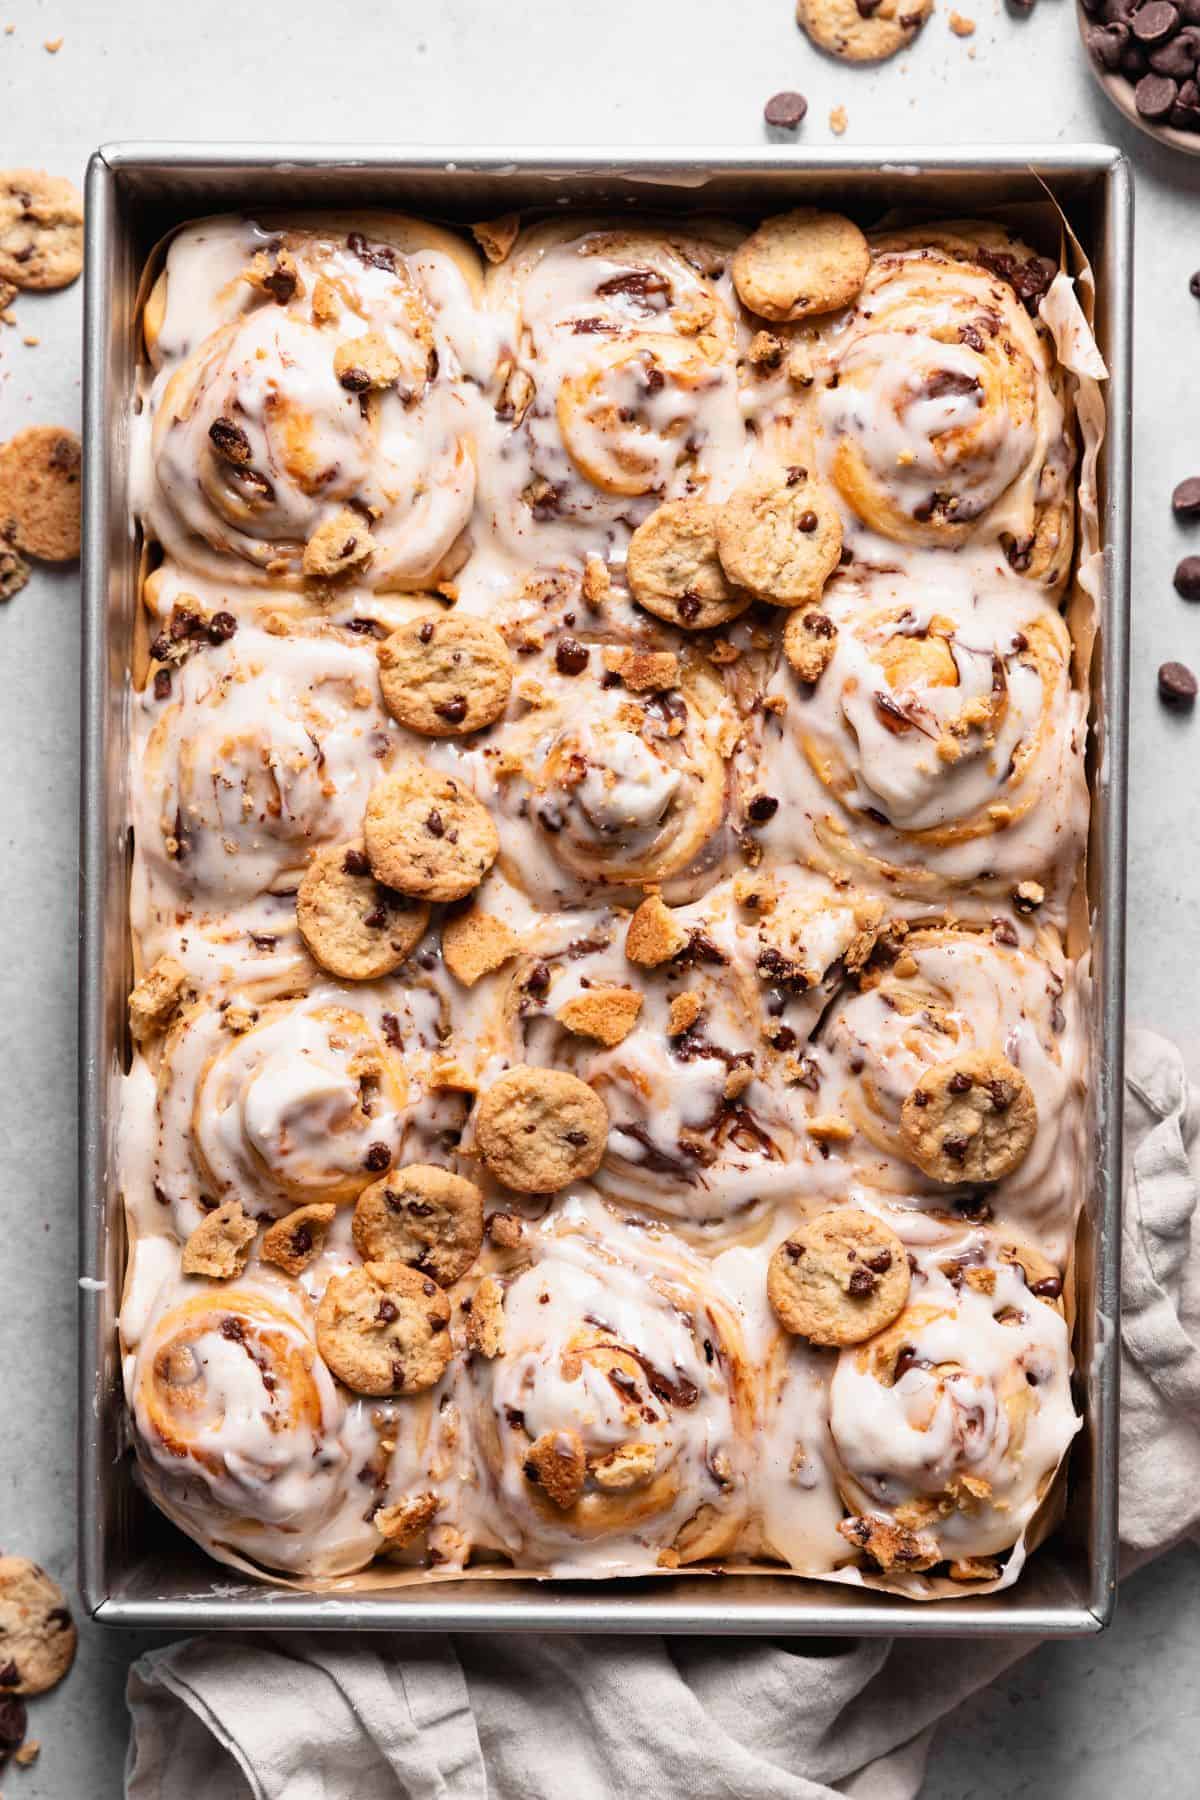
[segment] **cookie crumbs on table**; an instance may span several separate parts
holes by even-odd
[[[844,135],[848,125],[848,116],[846,108],[842,105],[838,105],[831,110],[829,116],[829,126],[835,135]]]

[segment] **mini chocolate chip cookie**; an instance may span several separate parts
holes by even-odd
[[[446,1287],[461,1277],[480,1254],[483,1231],[483,1194],[474,1183],[446,1169],[429,1165],[410,1165],[396,1170],[364,1190],[357,1201],[353,1221],[354,1243],[365,1262],[396,1261],[403,1262]]]
[[[429,907],[376,881],[361,840],[319,850],[302,879],[297,896],[297,924],[306,947],[321,966],[342,979],[360,981],[375,979],[400,968],[422,937],[429,923]]]
[[[838,566],[842,547],[842,524],[831,495],[801,467],[758,476],[736,491],[718,510],[717,543],[722,564],[729,579],[770,604],[788,608],[817,606],[828,578]]]
[[[79,439],[73,432],[57,427],[30,427],[20,432],[0,448],[0,531],[8,531],[12,543],[21,551],[40,560],[57,563],[71,561],[79,557],[81,537],[81,451]]]
[[[526,1479],[545,1494],[558,1509],[568,1511],[580,1496],[587,1476],[586,1452],[579,1432],[567,1429],[545,1431],[531,1443],[522,1468]]]
[[[799,679],[811,685],[816,683],[831,659],[837,644],[837,628],[825,612],[802,606],[790,612],[783,633],[783,649],[786,660]]]
[[[317,1348],[334,1375],[356,1392],[376,1396],[413,1394],[436,1385],[451,1358],[450,1303],[436,1282],[397,1260],[371,1262],[329,1281],[317,1312]]]
[[[769,1301],[784,1329],[819,1345],[842,1346],[862,1342],[890,1324],[901,1312],[909,1296],[910,1272],[906,1252],[898,1236],[872,1215],[851,1206],[826,1211],[805,1222],[775,1249],[769,1265],[767,1287]]]
[[[79,194],[69,180],[48,176],[44,171],[17,170],[0,173],[0,279],[29,290],[51,290],[69,286],[80,274],[83,258],[83,207]]]
[[[628,546],[626,572],[629,588],[636,601],[648,611],[671,624],[693,630],[708,630],[739,616],[750,603],[750,596],[736,592],[727,580],[717,554],[716,525],[717,508],[698,499],[688,499],[664,503],[635,530]]]
[[[481,1097],[475,1109],[475,1132],[480,1151],[491,1173],[508,1187],[527,1193],[550,1193],[594,1174],[604,1157],[609,1121],[604,1102],[587,1084],[567,1072],[520,1065],[503,1074]]]
[[[463,898],[477,886],[497,856],[500,840],[489,813],[463,783],[411,764],[387,777],[373,788],[366,810],[363,839],[375,878],[404,894],[440,903]]]
[[[227,1280],[243,1273],[257,1230],[256,1224],[245,1215],[239,1200],[235,1198],[225,1202],[205,1217],[189,1236],[182,1249],[181,1266],[183,1274],[204,1276],[215,1280]]]
[[[996,1052],[970,1051],[937,1064],[920,1078],[901,1109],[900,1130],[905,1151],[929,1178],[945,1184],[997,1182],[1017,1169],[1032,1145],[1037,1127],[1037,1105],[1028,1083],[1018,1069]]]
[[[0,1555],[0,1692],[22,1695],[40,1694],[55,1686],[67,1673],[75,1657],[77,1634],[62,1590],[40,1566],[24,1557]]]
[[[343,508],[316,528],[306,543],[302,559],[302,568],[305,576],[319,581],[335,581],[365,567],[374,552],[374,542],[367,524],[361,516],[349,508]]]
[[[810,39],[825,51],[844,60],[856,62],[875,62],[890,58],[910,43],[932,9],[932,0],[879,0],[877,5],[858,0],[797,0],[797,20]]]
[[[739,247],[733,259],[732,275],[739,298],[751,312],[776,322],[797,320],[834,310],[852,302],[862,288],[870,265],[870,251],[864,235],[848,218],[807,207],[765,220]]]
[[[283,1269],[289,1274],[298,1275],[320,1254],[337,1209],[333,1203],[321,1202],[299,1207],[274,1224],[265,1232],[260,1247],[260,1258]]]
[[[481,620],[459,613],[427,614],[411,619],[377,647],[381,688],[386,708],[402,725],[428,736],[463,736],[493,724],[505,711],[512,685],[512,661],[503,638],[496,629]]]

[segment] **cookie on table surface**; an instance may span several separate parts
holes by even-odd
[[[400,1261],[447,1287],[461,1277],[478,1256],[483,1236],[483,1197],[479,1188],[468,1179],[437,1166],[416,1164],[400,1167],[363,1191],[357,1202],[353,1220],[354,1243],[365,1262]]]
[[[477,886],[499,852],[498,833],[489,814],[464,783],[411,764],[378,782],[368,800],[364,824],[364,843],[375,878],[403,894],[444,903],[463,898]]]
[[[890,1324],[901,1312],[908,1298],[910,1271],[906,1253],[898,1236],[872,1215],[849,1206],[818,1214],[800,1226],[773,1251],[768,1270],[768,1299],[783,1328],[818,1345],[839,1346],[862,1342]]]
[[[832,311],[852,302],[863,286],[870,264],[870,251],[864,234],[847,218],[807,207],[768,219],[739,246],[733,261],[733,281],[740,299],[751,312],[775,322],[794,321]]]
[[[709,630],[736,617],[750,605],[750,596],[736,592],[728,583],[717,553],[716,526],[717,508],[699,499],[666,502],[637,527],[628,546],[626,574],[631,593],[643,608],[671,624],[693,630]]]
[[[396,1260],[373,1261],[329,1281],[317,1312],[317,1349],[332,1372],[353,1391],[374,1396],[407,1395],[435,1386],[450,1361],[449,1302],[437,1282]]]
[[[946,1184],[999,1181],[1019,1167],[1033,1143],[1037,1127],[1036,1101],[1025,1077],[1007,1059],[995,1052],[970,1051],[936,1064],[922,1076],[901,1106],[900,1135],[908,1155],[928,1177]]]
[[[47,562],[67,562],[79,557],[81,537],[81,447],[77,434],[59,427],[37,426],[22,430],[0,448],[0,537],[25,554]]]
[[[870,5],[868,0],[797,0],[797,21],[817,47],[843,60],[854,62],[875,62],[888,59],[909,45],[932,10],[932,0],[878,0],[878,4]]]
[[[717,538],[721,562],[730,579],[759,598],[779,607],[812,607],[819,601],[827,580],[839,564],[842,547],[842,524],[832,497],[823,484],[811,479],[802,467],[763,473],[742,486],[718,509]]]
[[[601,1164],[606,1146],[609,1120],[603,1101],[586,1083],[564,1071],[519,1065],[505,1073],[482,1094],[475,1109],[475,1133],[482,1156],[492,1174],[511,1189],[528,1193],[549,1193],[592,1175]]]
[[[319,850],[303,877],[297,895],[297,924],[303,940],[316,962],[342,980],[372,980],[400,968],[425,933],[429,920],[429,907],[376,881],[361,839]]]
[[[81,273],[83,258],[83,210],[81,198],[71,182],[32,169],[0,172],[0,279],[23,289],[50,290],[70,285]]]
[[[41,1567],[22,1556],[0,1555],[0,1693],[30,1695],[44,1692],[56,1685],[69,1670],[76,1652],[77,1634],[63,1591]]]
[[[426,614],[413,619],[395,631],[378,648],[381,690],[387,710],[403,725],[429,736],[459,736],[475,732],[497,721],[506,708],[512,683],[512,659],[502,636],[486,622],[458,613]]]
[[[264,1234],[260,1247],[260,1258],[283,1269],[289,1274],[298,1275],[320,1254],[337,1209],[333,1202],[310,1203],[296,1209],[269,1227]]]

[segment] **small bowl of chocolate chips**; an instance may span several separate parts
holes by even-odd
[[[1078,0],[1078,23],[1095,77],[1107,96],[1128,119],[1160,141],[1192,155],[1200,155],[1200,0]]]

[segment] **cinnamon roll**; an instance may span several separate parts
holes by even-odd
[[[347,510],[366,547],[356,573],[371,588],[418,588],[453,571],[475,499],[475,456],[471,411],[463,394],[464,360],[471,357],[480,275],[473,252],[447,233],[403,218],[365,214],[354,220],[277,225],[210,221],[185,229],[173,241],[145,317],[145,335],[155,374],[147,399],[139,462],[140,508],[158,540],[183,561],[227,580],[301,584],[316,568],[305,547]]]
[[[1069,572],[1073,534],[1071,479],[1074,462],[1069,397],[1050,331],[1031,309],[1054,275],[1054,267],[1004,231],[982,223],[877,234],[871,241],[872,264],[856,303],[828,327],[816,409],[820,461],[854,517],[868,530],[896,543],[954,549],[969,542],[1001,546],[1013,568],[1047,591],[1059,592]]]
[[[155,1502],[185,1531],[218,1557],[234,1551],[270,1568],[333,1575],[359,1569],[380,1549],[380,1534],[364,1516],[364,1487],[357,1478],[379,1450],[367,1406],[338,1388],[316,1352],[309,1307],[300,1293],[283,1282],[247,1279],[234,1287],[204,1288],[193,1282],[168,1290],[163,1303],[127,1359],[126,1379],[142,1476]]]
[[[1071,1400],[1069,1334],[1059,1299],[1062,1279],[1037,1253],[977,1228],[950,1244],[931,1247],[916,1254],[909,1303],[895,1323],[864,1344],[841,1352],[829,1386],[829,1427],[838,1484],[850,1513],[839,1530],[869,1568],[917,1572],[946,1561],[959,1579],[991,1579],[1000,1572],[990,1559],[1013,1548],[1032,1518],[1080,1425]]]
[[[1037,881],[1048,904],[1041,916],[1062,924],[1087,832],[1086,696],[1072,685],[1070,636],[1059,612],[1026,583],[1005,578],[979,579],[942,563],[920,579],[893,571],[848,569],[827,588],[819,614],[826,658],[814,684],[799,679],[784,660],[768,691],[784,708],[768,719],[750,781],[779,800],[778,810],[759,839],[775,855],[796,855],[894,895],[925,899],[953,890],[1006,905],[1020,881]]]
[[[598,1208],[575,1199],[525,1236],[521,1266],[479,1284],[469,1310],[471,1426],[497,1534],[518,1566],[578,1576],[642,1573],[722,1556],[735,1541],[746,1502],[745,1440],[753,1417],[752,1393],[735,1314],[686,1252],[606,1222]]]
[[[831,1180],[847,1169],[878,1190],[917,1197],[920,1205],[960,1216],[989,1218],[1038,1241],[1061,1266],[1069,1246],[1082,1144],[1081,1030],[1077,980],[1051,933],[1040,933],[1036,944],[1015,942],[1017,931],[1002,919],[990,933],[934,926],[912,930],[889,947],[887,960],[871,965],[831,1008],[809,1053],[816,1077],[813,1108],[839,1122],[836,1138],[827,1145]],[[989,1097],[979,1125],[995,1123],[1002,1143],[1007,1136],[1021,1153],[995,1165],[1012,1168],[994,1180],[981,1179],[965,1152],[957,1169],[951,1157],[936,1177],[914,1159],[912,1134],[901,1124],[906,1101],[938,1071],[946,1070],[964,1107],[971,1104],[973,1056],[995,1064],[996,1094]],[[955,1073],[959,1060],[969,1073]]]
[[[237,1197],[253,1216],[276,1216],[304,1203],[349,1201],[401,1159],[403,1148],[422,1134],[430,1142],[448,1119],[449,1096],[439,1100],[425,1091],[431,1050],[439,1042],[440,1002],[432,990],[417,984],[388,993],[380,983],[378,993],[348,995],[335,987],[317,988],[304,997],[258,1003],[248,995],[217,1005],[205,999],[186,1009],[164,1039],[157,1071],[154,1129],[154,1195],[170,1215],[181,1238],[189,1235],[206,1212],[228,1197]]]
[[[506,545],[530,563],[569,562],[588,551],[620,561],[630,531],[662,500],[731,486],[745,457],[746,433],[739,404],[737,354],[740,328],[729,268],[740,234],[727,225],[702,221],[686,229],[552,219],[523,230],[506,259],[488,273],[488,303],[499,324],[501,350],[494,379],[497,426],[480,480]]]

